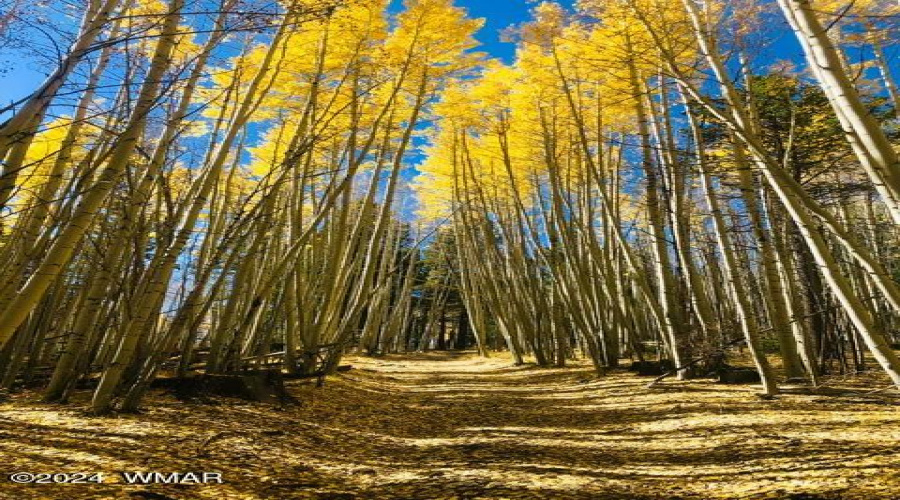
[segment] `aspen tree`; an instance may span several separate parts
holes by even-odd
[[[730,125],[753,152],[755,163],[796,223],[817,262],[819,269],[844,307],[846,312],[865,340],[867,345],[881,365],[896,384],[900,384],[900,360],[887,344],[883,332],[879,331],[866,307],[851,289],[846,279],[841,275],[833,255],[808,210],[815,210],[815,214],[836,233],[854,257],[869,269],[870,275],[893,303],[895,283],[884,280],[886,274],[879,267],[827,213],[816,206],[806,193],[776,165],[768,157],[749,126],[747,114],[741,109],[733,87],[720,60],[713,40],[704,26],[698,9],[692,0],[683,0],[694,24],[702,50],[713,71],[733,114],[729,119],[700,95],[698,91],[685,83],[685,88],[692,98],[699,98],[709,111]]]
[[[35,133],[47,110],[59,90],[78,65],[91,51],[95,42],[101,35],[114,12],[122,6],[122,0],[90,0],[84,10],[84,15],[75,40],[56,68],[35,91],[28,97],[17,111],[0,125],[0,159],[5,158],[16,144],[26,140]],[[4,206],[9,200],[18,172],[5,166],[0,176],[0,207]]]
[[[706,162],[702,139],[696,120],[689,112],[689,119],[693,134],[697,156],[697,162],[700,172],[700,178],[706,201],[709,207],[718,244],[723,260],[722,265],[727,282],[735,302],[739,321],[755,364],[760,374],[763,387],[763,396],[773,396],[779,393],[771,366],[763,353],[756,320],[747,293],[746,287],[739,273],[738,262],[733,248],[733,244],[730,240],[722,211],[716,198]]]
[[[0,314],[0,346],[5,345],[15,330],[35,307],[53,281],[67,264],[79,242],[93,221],[100,207],[122,174],[139,138],[146,126],[147,117],[158,98],[163,76],[170,63],[183,1],[173,0],[170,11],[165,17],[161,35],[157,43],[151,64],[126,128],[117,139],[116,145],[110,153],[98,179],[74,210],[71,220],[63,228],[37,268],[13,301],[9,302]]]
[[[829,100],[836,115],[841,121],[860,163],[863,167],[888,208],[894,222],[900,225],[900,158],[880,125],[864,105],[857,90],[844,70],[839,50],[828,36],[825,27],[818,18],[809,0],[779,0],[778,4],[799,40],[813,73],[819,81]]]

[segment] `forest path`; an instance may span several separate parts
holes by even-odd
[[[355,369],[330,379],[322,390],[292,382],[292,390],[303,404],[279,409],[266,404],[223,401],[216,405],[183,404],[159,394],[148,400],[146,413],[101,419],[87,418],[71,408],[32,403],[27,395],[0,406],[0,455],[12,457],[11,469],[35,472],[105,471],[105,485],[31,485],[15,487],[0,482],[0,498],[286,499],[425,499],[526,498],[530,499],[819,498],[900,498],[900,408],[876,398],[858,396],[787,395],[775,401],[760,401],[750,386],[719,386],[708,381],[666,382],[658,389],[645,389],[647,379],[622,371],[597,379],[587,367],[551,369],[511,365],[507,357],[480,358],[470,354],[430,353],[351,359]],[[222,471],[226,485],[114,485],[118,471]]]

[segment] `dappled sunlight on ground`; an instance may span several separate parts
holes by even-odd
[[[514,367],[504,355],[484,360],[468,354],[417,354],[351,360],[355,369],[330,379],[323,390],[292,381],[291,390],[303,404],[282,408],[221,398],[216,405],[184,404],[160,393],[149,399],[145,413],[100,419],[83,417],[73,406],[35,404],[36,395],[25,393],[0,406],[0,454],[10,460],[7,471],[52,472],[106,472],[110,477],[105,485],[0,485],[0,498],[153,498],[159,499],[352,498],[571,498],[575,499],[728,498],[890,498],[900,496],[900,407],[889,393],[866,394],[862,386],[877,387],[881,380],[848,381],[825,395],[802,389],[769,402],[758,399],[753,386],[721,386],[708,381],[665,381],[659,388],[646,389],[647,379],[619,370],[597,379],[588,367],[541,369],[530,366]],[[222,471],[225,485],[112,485],[120,471]]]

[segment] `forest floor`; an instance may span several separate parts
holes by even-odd
[[[707,380],[685,381],[667,380],[652,390],[644,387],[649,380],[621,370],[597,379],[589,368],[541,369],[530,366],[513,367],[503,355],[483,360],[470,354],[431,353],[425,354],[351,359],[355,369],[330,378],[323,389],[294,381],[288,386],[300,403],[284,407],[222,398],[214,404],[182,403],[163,393],[152,394],[143,413],[103,418],[85,417],[76,400],[68,406],[40,404],[36,393],[22,392],[0,406],[0,498],[5,500],[156,499],[540,499],[881,499],[900,498],[900,404],[893,390],[871,394],[871,388],[885,386],[882,378],[835,380],[817,394],[799,390],[768,402],[758,399],[755,386],[722,386]],[[124,485],[123,471],[220,472],[225,484]],[[13,484],[7,475],[16,472],[103,472],[103,484]]]

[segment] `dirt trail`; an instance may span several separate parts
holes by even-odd
[[[294,384],[292,390],[304,404],[285,408],[223,400],[219,405],[188,405],[159,394],[150,399],[146,413],[110,419],[86,418],[73,408],[34,403],[35,395],[26,393],[0,406],[0,454],[6,461],[5,472],[105,472],[105,484],[15,486],[0,477],[0,498],[290,499],[295,498],[447,499],[502,498],[554,499],[791,498],[900,498],[900,407],[846,387],[829,396],[789,394],[771,402],[756,399],[750,386],[718,386],[708,381],[668,382],[658,389],[645,389],[647,380],[622,371],[597,380],[588,368],[540,369],[530,366],[514,367],[504,358],[481,359],[470,355],[428,354],[352,359],[355,369],[331,379],[323,390]],[[123,471],[222,471],[225,485],[123,485],[117,473]]]

